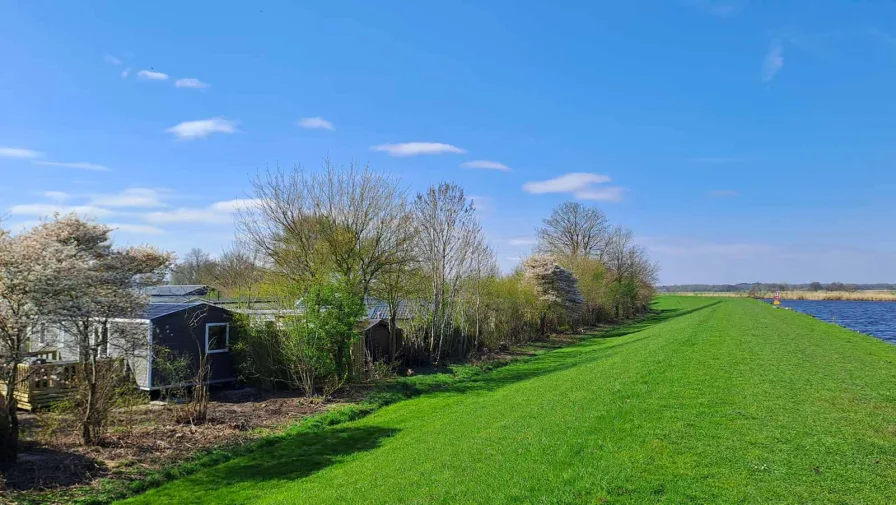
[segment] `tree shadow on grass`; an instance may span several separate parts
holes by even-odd
[[[383,440],[394,435],[399,430],[375,426],[363,427],[332,427],[327,429],[294,433],[273,439],[261,444],[248,454],[216,467],[212,471],[200,472],[188,478],[195,489],[213,489],[249,481],[290,481],[304,478],[333,464],[353,454],[372,450],[380,446]]]
[[[430,394],[465,394],[473,392],[493,391],[508,385],[562,371],[598,359],[606,359],[619,352],[626,347],[652,337],[651,335],[620,341],[612,340],[644,331],[659,324],[713,307],[721,302],[715,301],[692,309],[670,309],[656,310],[639,319],[620,326],[615,325],[607,329],[590,330],[591,336],[578,343],[543,353],[534,358],[511,363],[506,366],[462,380],[453,380],[448,377],[431,377],[424,381],[416,380],[400,380],[382,387],[372,395],[372,402],[380,406],[387,405],[399,400]]]

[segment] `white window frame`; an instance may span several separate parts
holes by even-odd
[[[205,327],[205,348],[206,354],[229,352],[229,330],[230,324],[226,322],[221,323],[207,323]],[[225,326],[225,347],[222,349],[209,349],[209,327],[216,327],[219,326]]]

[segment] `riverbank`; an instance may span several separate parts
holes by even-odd
[[[896,347],[792,311],[777,310],[756,300],[692,297],[660,297],[655,317],[388,406],[360,419],[321,429],[298,431],[223,464],[215,465],[134,498],[127,503],[520,503],[642,503],[663,501],[673,503],[882,503],[892,498],[892,484],[896,479],[896,367]]]
[[[860,301],[896,301],[896,292],[889,291],[780,291],[782,299],[799,300],[837,300]],[[749,298],[768,299],[773,297],[773,293],[762,293],[755,295],[745,292],[678,292],[668,294],[668,296],[694,296],[724,298]]]

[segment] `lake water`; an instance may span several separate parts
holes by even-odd
[[[834,323],[881,339],[896,344],[896,302],[854,301],[838,301],[782,300],[781,305],[803,313],[808,314],[825,321]]]

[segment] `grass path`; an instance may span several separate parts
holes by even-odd
[[[405,503],[879,503],[896,502],[896,346],[751,300],[663,297],[657,304],[660,316],[505,368],[442,391],[394,404],[360,420],[315,432],[300,433],[256,452],[165,485],[128,501],[132,503],[288,504]]]

